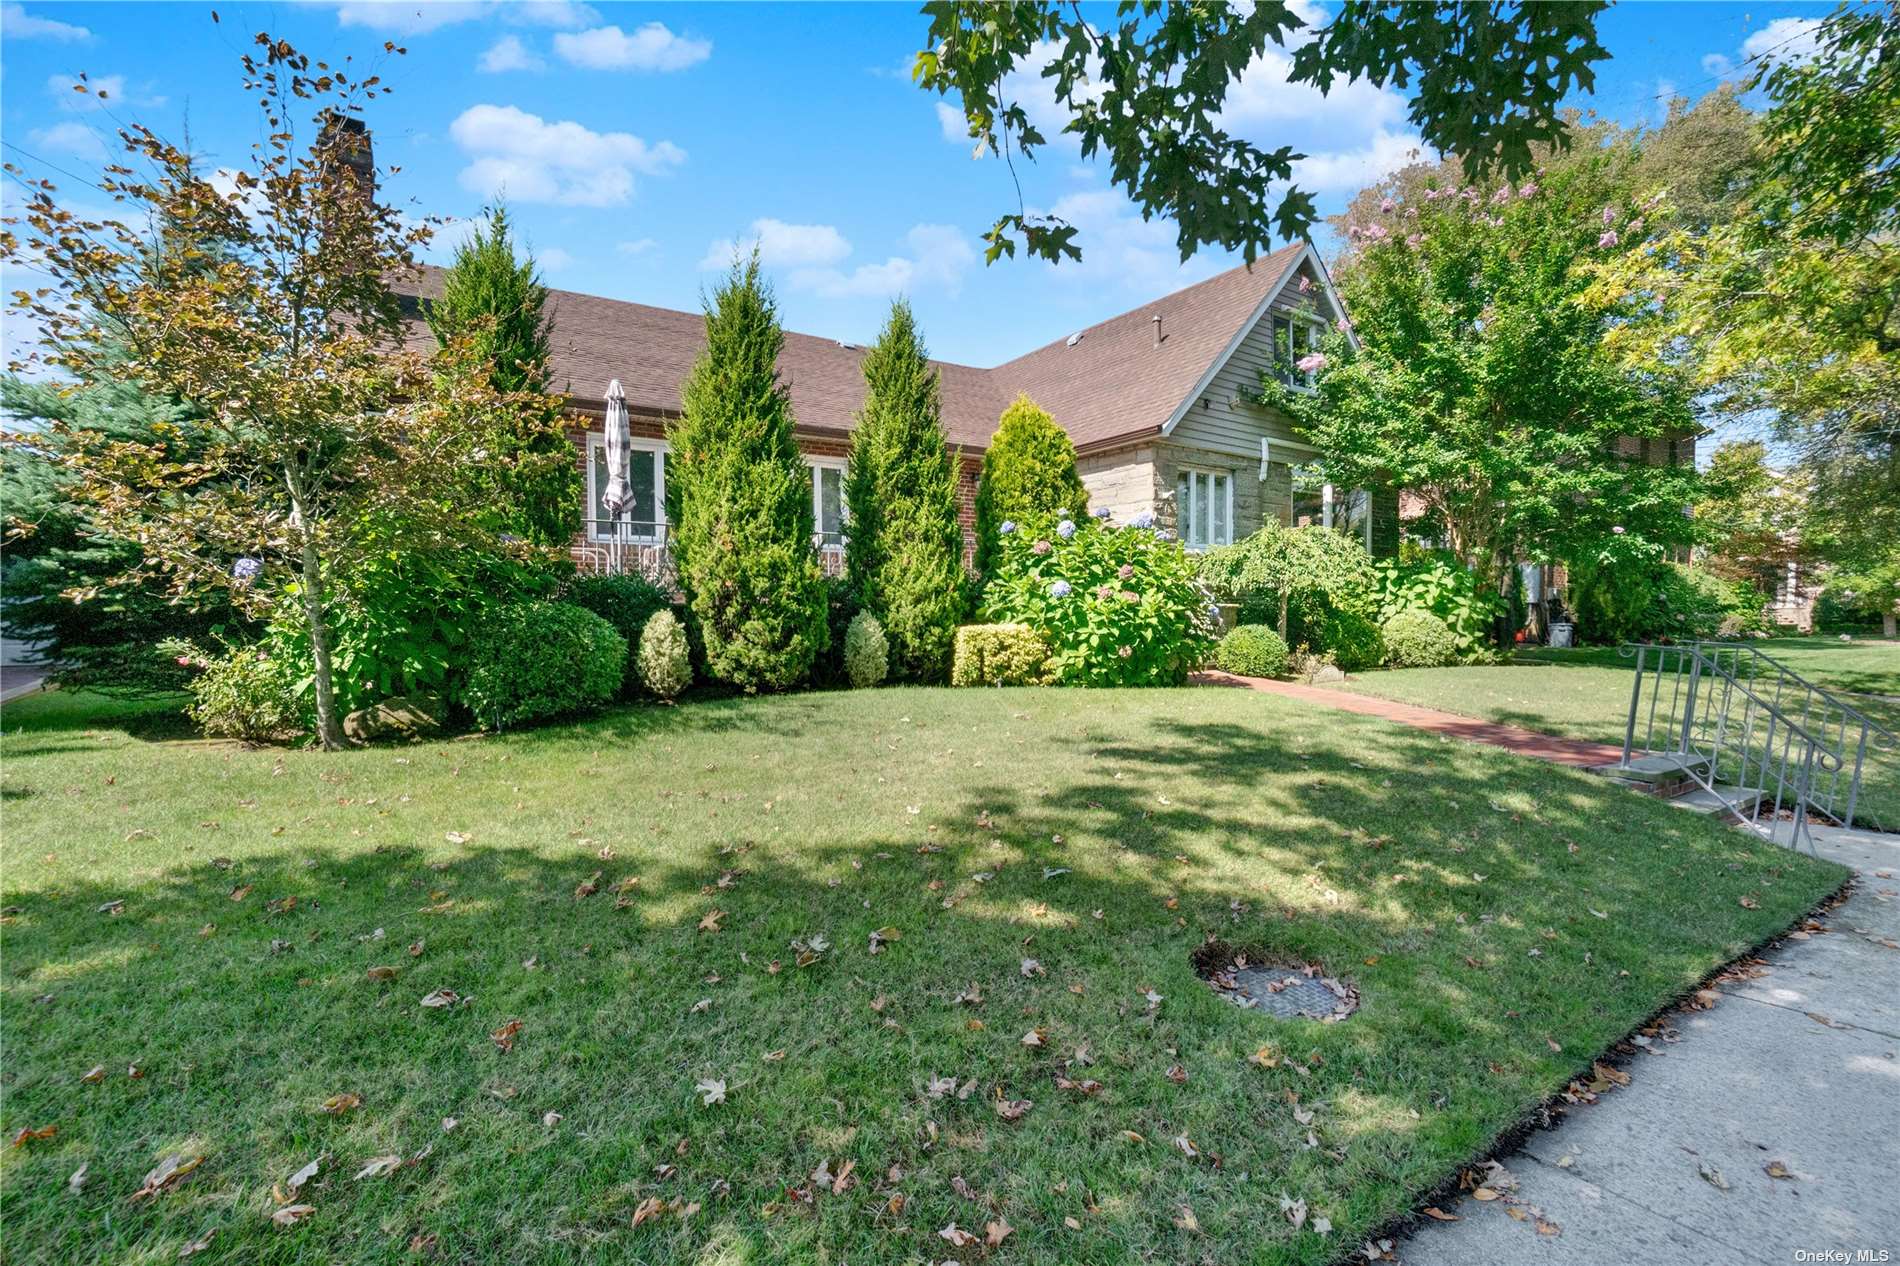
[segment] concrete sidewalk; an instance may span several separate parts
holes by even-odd
[[[1520,1266],[1529,1262],[1587,1266],[1665,1260],[1692,1263],[1791,1263],[1801,1251],[1846,1251],[1839,1261],[1900,1261],[1900,948],[1900,837],[1816,826],[1813,833],[1819,854],[1857,868],[1861,875],[1854,895],[1822,920],[1828,931],[1788,942],[1769,956],[1766,974],[1717,986],[1723,996],[1712,1009],[1673,1016],[1679,1042],[1659,1042],[1627,1068],[1633,1082],[1571,1112],[1557,1129],[1536,1133],[1502,1163],[1517,1185],[1504,1199],[1480,1202],[1467,1196],[1437,1207],[1461,1220],[1429,1223],[1393,1246],[1408,1266]]]

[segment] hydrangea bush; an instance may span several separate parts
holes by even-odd
[[[1049,676],[1053,684],[1101,685],[1177,685],[1205,661],[1215,641],[1218,613],[1207,591],[1196,581],[1194,564],[1173,536],[1153,530],[1151,521],[1116,528],[1104,519],[1077,519],[1067,511],[1039,524],[1004,523],[999,527],[996,556],[983,604],[985,620],[1028,625],[1040,634],[1050,647]]]

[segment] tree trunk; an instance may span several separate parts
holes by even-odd
[[[336,710],[330,634],[324,609],[325,590],[321,564],[312,531],[311,518],[297,472],[287,470],[287,482],[298,524],[301,558],[301,588],[305,613],[308,622],[314,665],[313,677],[316,711],[316,733],[322,748],[327,751],[343,750],[347,745]]]
[[[1900,619],[1893,611],[1884,612],[1882,617],[1883,631],[1883,637],[1890,640],[1895,639],[1897,635],[1897,623]]]
[[[1287,589],[1283,587],[1280,594],[1278,624],[1278,632],[1282,642],[1286,642],[1287,634],[1289,597]]]

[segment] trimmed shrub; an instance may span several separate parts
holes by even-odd
[[[895,302],[881,337],[861,363],[868,390],[854,433],[844,489],[847,510],[846,575],[860,607],[877,615],[888,640],[891,675],[912,681],[941,682],[948,671],[955,630],[967,607],[967,579],[962,563],[963,538],[958,518],[957,469],[960,459],[950,451],[941,425],[938,378],[930,365],[908,304]]]
[[[1048,647],[1034,629],[1022,624],[963,625],[956,632],[951,680],[952,686],[1014,686],[1043,684]]]
[[[309,731],[296,697],[293,667],[283,659],[273,657],[257,646],[238,647],[213,660],[195,653],[183,657],[204,670],[187,685],[192,698],[186,714],[208,736],[262,743],[287,741]]]
[[[612,700],[620,690],[628,660],[627,643],[607,620],[578,606],[562,602],[538,601],[505,606],[492,613],[474,636],[466,701],[477,722],[487,729],[501,729],[596,708]]]
[[[556,595],[557,599],[589,610],[607,620],[628,643],[631,655],[636,657],[646,627],[653,614],[671,607],[670,599],[658,586],[642,576],[614,574],[577,576],[569,580]],[[625,693],[633,693],[644,679],[631,662],[622,688]]]
[[[1437,617],[1450,630],[1458,657],[1481,655],[1490,644],[1493,624],[1504,611],[1503,599],[1484,588],[1476,572],[1444,553],[1408,550],[1404,558],[1381,560],[1374,565],[1379,583],[1379,601],[1376,617],[1381,624],[1406,611],[1424,611]]]
[[[1220,601],[1238,604],[1240,623],[1265,625],[1279,630],[1284,617],[1284,639],[1291,645],[1305,644],[1315,649],[1332,649],[1327,639],[1329,616],[1339,611],[1369,620],[1379,612],[1379,584],[1374,562],[1359,539],[1321,527],[1287,528],[1271,522],[1236,544],[1210,549],[1200,556],[1198,577]]]
[[[1345,672],[1361,672],[1376,668],[1385,661],[1384,640],[1378,625],[1357,612],[1336,610],[1328,614],[1323,624],[1320,642],[1311,648],[1326,653],[1339,669]]]
[[[1105,686],[1178,684],[1205,660],[1214,643],[1218,610],[1194,578],[1194,564],[1177,540],[1144,526],[1111,527],[1097,521],[1062,517],[1044,535],[1033,522],[1001,535],[982,609],[984,617],[993,622],[1026,624],[1038,631],[1050,649],[1049,676],[1054,683]]]
[[[684,628],[669,608],[652,613],[640,634],[637,655],[637,667],[640,679],[649,691],[660,698],[669,700],[675,698],[691,684],[692,674],[689,645]]]
[[[682,388],[683,417],[670,425],[666,478],[669,543],[693,640],[700,646],[707,676],[748,691],[789,689],[805,682],[828,642],[825,580],[813,547],[814,513],[810,478],[795,439],[790,395],[776,368],[784,336],[757,255],[736,265],[712,295],[705,320],[706,348]]]
[[[1290,660],[1287,644],[1273,629],[1261,624],[1241,624],[1231,631],[1220,642],[1216,658],[1217,665],[1225,671],[1244,676],[1269,678],[1283,676]]]
[[[883,628],[877,618],[868,611],[860,611],[849,623],[844,642],[844,657],[846,674],[851,685],[856,688],[868,688],[880,684],[886,677],[889,666],[889,651]]]
[[[1087,511],[1087,494],[1078,474],[1072,440],[1049,415],[1023,394],[1004,411],[984,457],[975,502],[975,565],[979,574],[986,577],[992,573],[1004,524],[1052,520],[1062,511],[1079,520]]]
[[[1387,662],[1394,667],[1442,667],[1455,662],[1457,655],[1456,638],[1444,620],[1428,611],[1414,609],[1397,613],[1387,619],[1382,627]]]

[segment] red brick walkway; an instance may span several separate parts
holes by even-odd
[[[1617,763],[1623,756],[1620,747],[1548,735],[1510,725],[1487,722],[1414,705],[1315,686],[1208,671],[1194,675],[1197,683],[1250,689],[1377,718],[1458,739],[1499,747],[1517,754],[1566,765],[1584,767]]]

